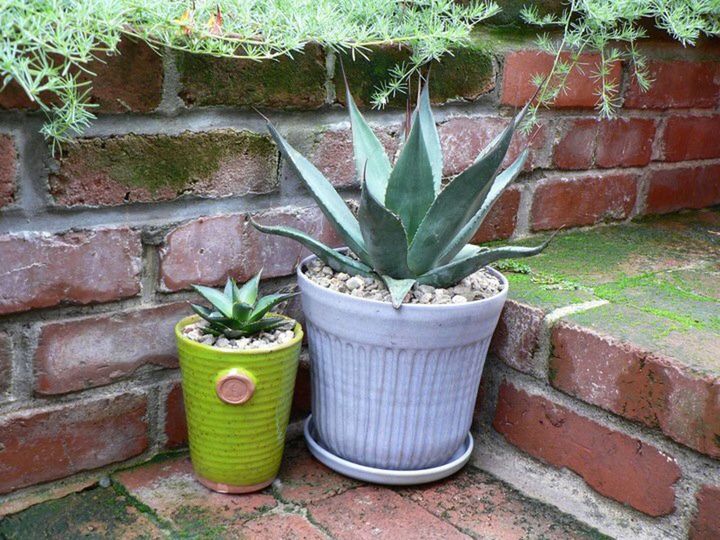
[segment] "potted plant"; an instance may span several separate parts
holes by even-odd
[[[223,493],[242,493],[260,490],[271,483],[279,470],[289,416],[303,333],[301,326],[291,318],[269,311],[296,293],[281,293],[258,297],[259,273],[249,281],[240,287],[229,277],[223,291],[197,285],[193,288],[211,304],[212,308],[192,304],[195,315],[183,319],[175,326],[189,436],[190,456],[197,479],[208,488]]]
[[[548,243],[535,247],[478,247],[468,243],[504,189],[517,177],[527,159],[527,149],[504,171],[499,171],[515,130],[527,110],[527,105],[500,135],[494,139],[469,168],[442,186],[442,154],[426,84],[420,95],[403,147],[394,166],[347,91],[347,103],[353,132],[355,161],[363,185],[357,218],[320,172],[288,143],[269,122],[268,127],[286,160],[290,163],[348,247],[345,252],[332,249],[295,229],[254,223],[260,231],[296,239],[316,255],[303,261],[297,271],[312,360],[312,423],[320,445],[331,454],[353,464],[385,470],[408,471],[437,467],[449,462],[467,438],[486,352],[508,292],[508,281],[488,264],[498,259],[537,255]]]

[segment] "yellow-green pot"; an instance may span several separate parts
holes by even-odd
[[[191,461],[198,480],[208,488],[225,493],[242,493],[260,490],[270,484],[276,476],[280,466],[290,412],[303,332],[299,323],[294,328],[295,336],[292,341],[271,349],[243,351],[222,350],[187,339],[182,333],[183,327],[198,321],[198,316],[191,316],[180,321],[175,327],[188,429]]]

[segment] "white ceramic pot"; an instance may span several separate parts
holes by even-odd
[[[319,441],[325,448],[341,458],[358,464],[382,469],[413,470],[439,466],[449,461],[465,440],[471,425],[478,388],[489,344],[507,296],[508,282],[500,272],[489,270],[502,281],[503,291],[490,298],[463,304],[435,305],[405,304],[397,310],[388,303],[354,297],[319,286],[304,276],[303,269],[313,257],[308,257],[298,267],[298,278],[310,349],[312,380],[312,412]]]

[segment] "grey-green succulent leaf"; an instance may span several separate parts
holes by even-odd
[[[254,322],[261,319],[276,305],[292,298],[298,294],[296,291],[292,293],[277,293],[266,296],[259,300],[256,305],[249,318],[250,322]]]
[[[354,157],[358,180],[362,181],[363,173],[368,188],[375,198],[379,200],[385,200],[386,190],[392,167],[384,147],[360,113],[350,92],[346,81],[346,101],[350,118],[353,137]]]
[[[330,267],[339,272],[344,272],[352,275],[359,274],[366,276],[370,276],[373,272],[371,267],[357,260],[345,255],[330,247],[314,239],[305,233],[294,228],[282,226],[268,226],[259,224],[251,220],[252,225],[262,232],[269,234],[273,234],[293,239],[299,242],[319,258],[328,264]]]
[[[447,264],[433,269],[417,279],[418,283],[444,288],[457,284],[463,278],[500,259],[521,258],[536,255],[543,251],[552,238],[538,246],[528,247],[512,246],[482,250],[473,255],[453,261]]]
[[[456,236],[444,247],[438,260],[438,265],[443,265],[452,260],[461,249],[468,244],[480,227],[490,211],[501,195],[508,186],[513,183],[522,170],[529,154],[526,148],[509,167],[495,178],[485,200],[477,213],[467,222]]]
[[[391,276],[397,279],[411,277],[412,275],[407,265],[407,236],[400,218],[385,207],[363,186],[362,188],[360,205],[358,215],[365,245],[373,262],[373,269],[377,274]]]
[[[344,201],[336,191],[332,185],[314,165],[291,146],[277,131],[272,124],[268,123],[268,128],[273,138],[276,142],[281,152],[304,183],[323,212],[351,250],[362,260],[367,260],[367,252],[363,243],[361,231],[357,220]]]
[[[409,242],[411,242],[420,223],[435,199],[435,189],[432,165],[428,151],[428,146],[424,137],[422,125],[426,120],[423,114],[418,114],[418,120],[413,123],[410,133],[402,149],[388,182],[385,198],[385,207],[399,217],[404,227]]]
[[[237,302],[233,304],[232,320],[237,321],[243,322],[247,321],[249,317],[253,310],[253,306],[249,304],[242,302]]]
[[[232,300],[228,298],[221,292],[215,289],[200,285],[193,285],[193,289],[197,292],[213,305],[216,309],[218,311],[228,318],[232,318],[233,314],[233,304]]]
[[[251,306],[255,304],[258,296],[258,291],[262,272],[262,268],[260,271],[241,287],[236,286],[235,297],[235,301],[243,303]]]
[[[412,288],[416,282],[416,280],[411,278],[409,279],[395,279],[386,275],[382,275],[381,278],[390,292],[392,304],[394,308],[399,308],[403,302],[406,295]]]
[[[439,193],[441,186],[443,163],[442,151],[439,136],[430,105],[429,90],[429,79],[421,93],[419,103],[415,113],[416,119],[421,128],[423,137],[427,147],[426,151],[431,164],[434,188],[435,194]]]

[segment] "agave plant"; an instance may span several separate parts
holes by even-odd
[[[325,215],[357,259],[330,248],[298,230],[281,226],[269,226],[253,223],[260,231],[296,239],[336,271],[378,277],[384,282],[391,294],[393,306],[398,308],[409,290],[416,283],[448,288],[488,264],[500,259],[532,256],[542,251],[548,242],[536,247],[478,247],[469,243],[503,190],[513,182],[522,169],[528,155],[526,148],[504,172],[499,170],[507,152],[514,132],[528,109],[529,103],[480,154],[472,165],[445,185],[441,186],[443,163],[440,141],[430,106],[427,83],[419,97],[403,147],[393,167],[382,145],[360,113],[348,89],[346,99],[352,128],[355,164],[362,188],[357,218],[330,183],[314,165],[289,145],[268,120],[268,128],[283,155],[302,180]]]
[[[287,318],[268,315],[271,309],[278,304],[296,295],[298,293],[278,293],[258,298],[258,288],[261,276],[262,270],[240,288],[232,278],[228,278],[223,291],[200,285],[193,285],[194,290],[206,299],[212,305],[213,310],[196,304],[191,304],[193,311],[210,324],[204,330],[215,336],[223,335],[229,339],[235,339],[251,336],[264,331],[270,331],[289,324]]]

